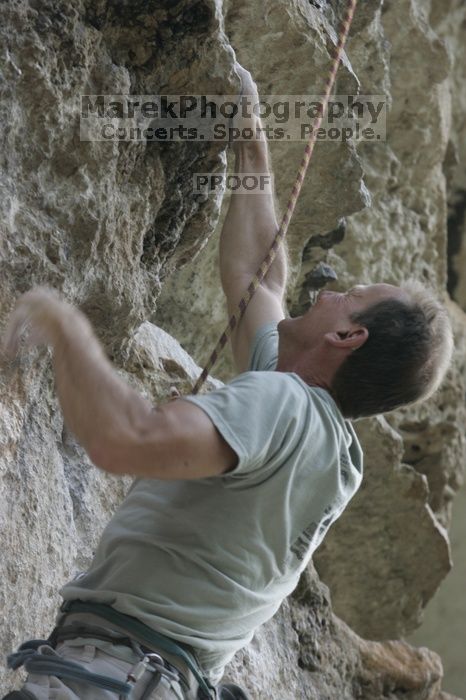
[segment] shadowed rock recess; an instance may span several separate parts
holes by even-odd
[[[459,487],[465,456],[466,244],[464,206],[466,188],[464,55],[466,7],[460,0],[361,1],[335,88],[338,94],[386,94],[389,106],[386,140],[375,143],[318,143],[289,234],[290,275],[289,308],[296,314],[307,306],[309,293],[325,283],[327,265],[339,276],[328,287],[339,290],[358,282],[423,280],[448,301],[456,334],[456,358],[441,390],[422,406],[355,423],[366,453],[364,484],[342,517],[331,529],[293,595],[228,668],[228,677],[246,686],[254,700],[453,700],[442,689],[442,664],[438,654],[402,641],[421,623],[423,610],[452,567],[448,535],[452,500]],[[80,94],[236,94],[239,82],[233,68],[235,56],[254,73],[261,94],[296,95],[322,94],[343,0],[168,0],[125,2],[110,0],[7,0],[0,7],[2,163],[0,173],[0,312],[2,325],[16,297],[35,283],[50,284],[87,312],[120,374],[155,401],[165,398],[172,384],[187,393],[225,320],[216,259],[218,234],[229,196],[203,197],[192,193],[194,172],[222,172],[230,164],[220,143],[80,142]],[[58,587],[88,565],[101,531],[131,482],[97,471],[64,426],[54,393],[49,351],[38,350],[12,363],[0,362],[0,526],[1,530],[0,599],[2,657],[25,639],[49,634],[59,601]],[[271,144],[278,204],[283,211],[300,159],[304,143]],[[216,370],[223,381],[232,375],[227,352]],[[3,671],[0,693],[10,690],[19,677]]]

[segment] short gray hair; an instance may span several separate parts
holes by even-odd
[[[454,346],[453,332],[449,315],[445,307],[430,290],[417,280],[412,279],[404,282],[400,286],[410,297],[413,303],[422,309],[431,333],[430,356],[424,366],[423,378],[424,382],[424,392],[421,398],[425,400],[434,394],[441,384],[451,363]]]
[[[435,295],[417,280],[408,280],[399,287],[410,296],[410,302],[392,298],[375,303],[365,310],[351,315],[353,321],[367,328],[369,334],[365,343],[346,358],[335,374],[330,387],[331,391],[345,418],[354,419],[385,413],[427,399],[438,389],[450,364],[453,350],[453,336],[448,312]]]

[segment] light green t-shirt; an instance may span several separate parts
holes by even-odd
[[[332,522],[339,516],[360,485],[362,477],[362,451],[351,424],[343,418],[330,394],[323,389],[309,386],[296,374],[273,371],[277,361],[278,337],[275,323],[260,328],[254,341],[249,369],[221,388],[205,395],[182,398],[202,408],[239,457],[237,467],[226,475],[190,481],[168,481],[153,479],[137,479],[104,532],[89,570],[61,589],[62,598],[106,603],[174,639],[192,645],[204,671],[215,684],[235,652],[250,641],[256,628],[274,615],[283,600],[295,587],[301,574]]]

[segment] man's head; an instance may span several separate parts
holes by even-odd
[[[279,324],[279,361],[276,369],[296,372],[308,383],[326,388],[331,392],[345,417],[353,419],[390,411],[426,398],[436,390],[443,378],[451,359],[453,343],[450,323],[446,310],[423,285],[411,280],[398,287],[387,284],[357,285],[345,293],[325,291],[319,294],[316,302],[305,315],[294,319],[286,319]]]

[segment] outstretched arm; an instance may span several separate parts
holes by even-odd
[[[269,249],[278,229],[273,193],[233,192],[220,238],[220,268],[222,284],[227,300],[228,314],[236,313],[238,304]],[[247,368],[251,343],[258,328],[265,323],[281,320],[284,316],[284,298],[287,270],[286,255],[282,246],[273,264],[262,284],[256,292],[232,337],[232,346],[237,369],[241,372]],[[263,134],[261,140],[237,141],[233,144],[235,155],[235,173],[271,174],[266,138]],[[243,94],[249,94],[258,99],[257,88],[249,73],[236,64],[243,82]],[[254,129],[262,126],[259,118],[252,116],[249,121],[243,118],[241,128],[248,126]]]
[[[237,462],[237,455],[222,438],[210,420],[200,408],[184,401],[169,402],[155,409],[147,400],[120,378],[105,354],[87,318],[78,310],[61,300],[49,290],[38,288],[22,296],[10,320],[4,339],[5,350],[12,357],[17,353],[21,336],[26,327],[31,330],[29,345],[48,344],[53,347],[53,360],[57,390],[65,422],[96,465],[112,473],[166,479],[194,479],[223,473],[233,468]]]

